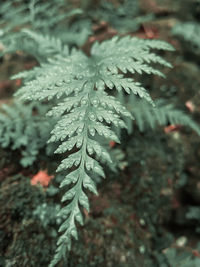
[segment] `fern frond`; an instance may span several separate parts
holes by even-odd
[[[42,148],[46,147],[46,143],[49,138],[50,132],[54,124],[53,120],[45,121],[45,114],[49,107],[35,103],[28,104],[26,105],[16,100],[12,105],[2,105],[0,109],[0,143],[1,147],[5,148],[9,148],[13,150],[19,150],[22,154],[22,158],[19,160],[22,166],[26,167],[32,164],[36,159],[39,152]],[[35,111],[36,115],[33,114]]]
[[[92,20],[105,21],[109,23],[109,25],[110,25],[120,33],[135,32],[139,28],[141,24],[145,22],[150,21],[154,18],[154,14],[149,14],[141,16],[140,13],[140,9],[139,0],[126,0],[114,4],[110,1],[101,0],[98,8],[93,9],[89,11],[89,16],[94,19]]]
[[[57,122],[51,133],[52,135],[48,142],[61,142],[55,153],[61,153],[69,151],[70,155],[62,161],[57,171],[64,171],[68,170],[69,174],[63,180],[60,187],[69,186],[69,190],[64,195],[62,201],[67,203],[61,210],[59,215],[65,218],[65,219],[59,230],[62,234],[57,243],[58,247],[54,258],[50,266],[54,266],[65,254],[66,248],[70,249],[71,245],[71,237],[77,239],[77,233],[76,222],[83,224],[83,219],[81,213],[82,208],[89,210],[89,203],[85,192],[88,188],[91,192],[97,193],[95,183],[92,179],[92,175],[98,175],[104,178],[104,172],[99,162],[112,162],[109,154],[102,145],[99,137],[105,138],[119,143],[119,139],[114,130],[116,128],[127,128],[123,118],[132,118],[131,114],[114,96],[110,96],[107,92],[107,88],[114,90],[123,91],[129,94],[136,94],[152,103],[151,98],[146,90],[138,83],[131,78],[125,78],[127,71],[134,73],[133,69],[140,74],[142,71],[159,75],[161,73],[155,70],[151,63],[159,63],[162,65],[171,66],[163,60],[149,51],[152,48],[159,48],[158,42],[146,40],[140,41],[136,38],[125,37],[121,38],[116,37],[100,44],[94,44],[91,50],[91,57],[88,57],[80,51],[73,49],[69,55],[65,58],[59,56],[48,63],[44,64],[36,68],[41,74],[33,80],[26,80],[24,86],[18,91],[17,95],[26,100],[40,100],[57,98],[59,103],[48,112],[48,116],[53,116]],[[164,43],[160,42],[161,49],[173,50],[171,46]],[[150,54],[148,61],[144,58]],[[120,62],[118,65],[117,58]],[[21,77],[25,77],[23,73]]]
[[[190,21],[192,22],[178,23],[174,26],[172,30],[172,34],[178,37],[188,43],[195,54],[199,54],[200,52],[200,24],[195,22],[194,22]]]
[[[171,104],[166,104],[166,102],[160,99],[155,102],[155,107],[153,107],[147,103],[143,100],[139,100],[137,99],[133,96],[132,95],[129,99],[128,108],[130,110],[134,117],[137,125],[138,125],[140,131],[144,131],[146,127],[150,127],[151,129],[155,129],[157,125],[159,125],[164,126],[169,124],[178,125],[188,126],[189,127],[193,130],[199,135],[200,135],[200,128],[197,123],[194,122],[190,116],[183,112],[183,111],[176,108]]]
[[[68,48],[62,45],[61,39],[56,37],[56,32],[60,32],[58,26],[60,22],[72,16],[81,14],[83,10],[77,9],[72,9],[67,12],[66,8],[68,6],[64,0],[57,1],[51,0],[47,2],[42,2],[38,0],[32,0],[25,3],[21,0],[15,0],[4,3],[5,2],[0,3],[0,14],[1,18],[0,22],[3,26],[3,30],[1,34],[1,41],[4,48],[2,52],[3,54],[15,52],[19,50],[35,56],[40,62],[45,60],[46,61],[49,56],[52,56],[58,53],[66,55],[67,51],[64,50]],[[49,37],[50,32],[54,37]]]

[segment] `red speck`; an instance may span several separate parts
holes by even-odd
[[[171,132],[178,131],[179,130],[181,126],[179,125],[170,125],[165,127],[164,128],[164,132],[167,134]]]
[[[194,256],[198,257],[199,258],[200,258],[200,254],[197,250],[193,250],[193,252],[192,252]]]
[[[16,79],[15,84],[17,86],[21,86],[21,79]]]
[[[53,180],[54,176],[49,176],[47,172],[47,170],[42,170],[44,171],[39,171],[37,174],[32,177],[31,181],[31,185],[33,185],[33,186],[38,184],[38,183],[42,185],[43,187],[47,187],[49,184],[52,178]]]
[[[156,28],[145,25],[143,25],[144,31],[147,39],[154,39],[158,38],[158,30]]]
[[[110,141],[109,144],[109,145],[112,149],[116,144],[115,141]]]

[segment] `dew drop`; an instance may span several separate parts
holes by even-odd
[[[95,134],[95,130],[93,128],[89,130],[89,132],[93,137]]]
[[[73,147],[73,145],[69,145],[68,148],[68,150],[71,150]]]
[[[82,133],[83,130],[82,127],[79,127],[77,132],[80,133]]]
[[[79,142],[78,140],[76,146],[77,148],[81,147],[82,143],[81,139]]]
[[[69,84],[69,83],[72,81],[68,79],[64,81],[66,82],[65,83]]]
[[[98,119],[101,123],[103,121],[103,117],[102,116],[98,116]]]
[[[87,104],[87,100],[86,99],[82,99],[81,101],[81,105],[86,105]]]
[[[57,82],[56,85],[56,86],[60,87],[58,86],[62,86],[63,83],[61,82]]]
[[[87,148],[89,154],[91,155],[93,152],[94,151],[90,148]]]
[[[88,170],[92,169],[92,164],[90,163],[86,163],[86,167]]]
[[[113,88],[113,86],[112,82],[108,82],[107,84],[109,88]]]
[[[75,166],[79,166],[78,165],[80,161],[78,160],[75,161]]]
[[[97,107],[99,103],[99,100],[95,99],[92,101],[93,106]]]
[[[95,121],[95,115],[93,113],[89,115],[89,119],[93,121]]]

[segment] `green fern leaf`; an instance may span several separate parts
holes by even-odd
[[[157,63],[166,66],[172,66],[156,54],[150,52],[151,48],[159,48],[169,50],[174,50],[171,46],[163,42],[159,41],[140,40],[136,38],[126,37],[120,38],[116,37],[102,43],[95,43],[91,50],[91,57],[88,57],[80,51],[73,49],[69,55],[64,58],[60,55],[53,59],[48,63],[43,64],[36,70],[41,74],[33,80],[26,79],[23,87],[18,91],[17,95],[26,100],[34,100],[57,99],[58,104],[53,107],[47,114],[56,118],[57,122],[51,133],[51,137],[48,142],[61,142],[55,153],[62,153],[68,151],[72,154],[63,160],[56,171],[69,171],[61,184],[61,187],[68,186],[69,188],[64,195],[62,201],[67,203],[58,214],[65,219],[59,230],[62,234],[58,241],[58,247],[54,258],[50,266],[54,266],[65,254],[66,248],[71,249],[71,238],[77,239],[77,223],[83,224],[83,219],[81,213],[82,208],[89,210],[89,203],[86,194],[87,189],[97,194],[96,185],[92,178],[94,174],[105,178],[104,172],[99,162],[106,163],[110,163],[111,159],[109,154],[100,142],[100,137],[120,143],[119,138],[115,132],[115,128],[126,128],[125,117],[132,119],[132,115],[115,97],[108,94],[107,89],[121,91],[131,94],[138,95],[152,104],[153,102],[147,91],[138,83],[131,78],[125,78],[127,71],[134,74],[135,72],[162,75],[151,64]],[[28,77],[28,74],[17,74],[17,78],[24,77]]]

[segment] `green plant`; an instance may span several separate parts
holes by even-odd
[[[190,50],[192,50],[195,54],[199,54],[200,52],[200,24],[196,22],[194,22],[190,21],[192,22],[178,23],[174,26],[172,30],[172,34],[185,41],[189,46]]]
[[[128,109],[132,114],[140,131],[143,132],[148,128],[155,129],[159,125],[164,126],[169,124],[174,125],[183,125],[188,126],[195,131],[200,135],[200,129],[198,125],[191,119],[191,117],[182,111],[174,107],[173,104],[167,103],[167,101],[163,99],[157,99],[155,102],[155,107],[154,107],[142,99],[138,99],[132,94],[128,99],[126,104]],[[133,131],[133,124],[129,121],[127,121],[128,128],[130,135]]]
[[[42,34],[35,31],[40,28],[23,29],[17,39],[12,39],[25,43],[28,39],[28,44],[20,47],[24,51],[35,56],[41,65],[31,70],[23,72],[13,78],[24,78],[24,86],[18,91],[17,95],[26,101],[48,101],[51,108],[47,114],[57,122],[51,133],[50,143],[60,143],[55,153],[63,153],[65,157],[56,171],[63,171],[65,175],[60,187],[65,188],[66,192],[61,201],[66,203],[57,215],[65,220],[58,230],[63,233],[59,239],[56,254],[50,266],[54,266],[61,258],[66,256],[66,249],[71,249],[71,238],[77,239],[77,223],[83,224],[82,210],[86,208],[89,212],[89,202],[86,194],[88,189],[97,195],[96,183],[94,178],[98,176],[105,177],[104,172],[99,162],[111,164],[112,162],[110,155],[104,146],[104,138],[119,143],[119,129],[128,128],[126,121],[130,126],[134,115],[141,131],[144,130],[144,122],[154,128],[157,122],[162,125],[169,123],[181,123],[190,127],[200,133],[199,127],[187,116],[176,110],[170,105],[162,105],[155,109],[153,100],[143,86],[132,78],[132,75],[145,73],[157,75],[163,77],[163,73],[156,69],[155,65],[159,64],[165,67],[170,67],[172,65],[151,50],[162,50],[173,51],[173,47],[165,42],[154,40],[144,40],[128,36],[122,37],[115,37],[110,40],[93,44],[89,57],[79,49],[70,49],[65,45],[63,33],[59,39],[52,34],[51,25],[57,26],[58,20],[55,25],[50,23],[50,27],[40,29]],[[8,30],[3,43],[8,51],[16,51],[19,47],[18,42],[13,42]],[[124,102],[115,96],[115,91],[120,92],[124,91],[126,98],[130,94],[130,101]],[[14,21],[14,26],[18,25]],[[138,96],[144,100],[139,100]]]
[[[66,248],[70,249],[71,245],[71,237],[77,238],[77,234],[76,221],[83,225],[83,219],[81,213],[81,206],[89,211],[89,203],[85,191],[89,189],[93,193],[97,194],[96,186],[91,177],[93,173],[104,177],[104,172],[98,161],[111,163],[110,156],[101,144],[102,137],[119,142],[119,138],[115,133],[115,128],[127,128],[123,118],[128,117],[132,118],[131,114],[115,97],[108,94],[106,88],[115,89],[119,91],[125,90],[127,94],[133,94],[138,95],[153,104],[153,102],[147,91],[138,83],[131,78],[126,78],[127,73],[145,73],[163,76],[163,74],[150,64],[157,63],[168,67],[172,67],[169,63],[151,51],[152,49],[173,50],[171,46],[164,42],[156,40],[143,40],[127,36],[122,38],[115,37],[110,40],[94,44],[91,50],[91,56],[89,57],[79,50],[73,50],[64,58],[58,55],[56,60],[36,68],[40,75],[33,80],[29,81],[25,81],[25,85],[18,91],[17,95],[26,100],[40,100],[57,98],[60,102],[48,112],[48,116],[52,116],[57,119],[57,123],[53,130],[49,142],[53,142],[62,141],[55,153],[64,153],[70,150],[70,154],[61,163],[56,171],[64,171],[69,170],[69,172],[61,183],[60,187],[69,186],[61,201],[68,203],[59,211],[59,215],[66,218],[58,231],[64,232],[58,240],[58,246],[55,257],[50,266],[54,266],[65,254]],[[19,78],[28,76],[28,73],[15,76]]]
[[[77,8],[72,9],[71,5],[64,0],[60,0],[56,1],[52,0],[44,2],[37,0],[33,0],[25,2],[22,0],[10,0],[12,1],[0,2],[0,26],[4,28],[0,32],[0,40],[2,44],[2,54],[11,53],[15,52],[19,50],[34,55],[41,62],[41,55],[43,60],[46,54],[44,48],[41,52],[42,46],[34,43],[34,40],[25,34],[24,29],[33,31],[33,32],[44,35],[51,35],[51,39],[59,37],[62,41],[63,33],[67,31],[64,36],[66,42],[71,43],[72,41],[79,44],[83,44],[87,38],[90,31],[79,32],[78,29],[70,29],[69,19],[74,16],[82,13],[81,9]],[[80,43],[80,33],[83,35]],[[43,36],[43,44],[45,43],[45,39]],[[42,41],[38,37],[37,41]]]
[[[100,1],[100,3],[98,7],[90,11],[89,14],[93,19],[99,21],[103,21],[101,20],[108,22],[113,28],[117,30],[121,33],[134,32],[139,28],[142,23],[152,20],[155,16],[152,14],[142,15],[140,14],[141,12],[138,0],[124,0],[124,1],[120,3],[120,2],[114,5],[112,2],[108,1]]]
[[[176,267],[198,267],[200,263],[200,259],[196,257],[195,257],[190,253],[186,251],[187,252],[183,252],[179,253],[179,250],[175,248],[169,248],[165,253],[165,255],[170,265]]]
[[[50,136],[50,132],[53,126],[53,120],[45,120],[45,114],[48,108],[45,104],[35,103],[24,104],[16,100],[12,105],[3,104],[0,109],[0,143],[1,147],[20,151],[21,155],[20,164],[25,167],[32,165],[35,160],[37,159],[39,151],[44,148],[46,148],[46,152],[48,155],[49,148],[47,148],[46,143]]]
[[[197,225],[195,228],[195,230],[198,234],[200,231],[199,223],[200,221],[200,207],[198,206],[190,206],[186,214],[186,219],[195,221]]]

